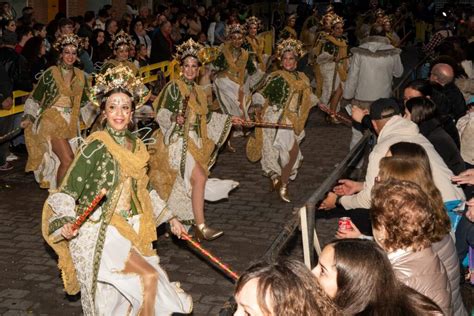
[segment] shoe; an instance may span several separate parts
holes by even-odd
[[[224,232],[222,231],[211,228],[205,224],[203,224],[203,226],[200,230],[199,225],[194,224],[194,235],[198,242],[202,242],[200,241],[205,240],[211,241],[223,235]]]
[[[279,195],[281,199],[285,202],[290,203],[291,201],[289,197],[288,190],[288,184],[284,184],[282,183],[279,189]]]
[[[13,169],[13,165],[12,165],[8,162],[4,162],[6,163],[0,166],[0,171],[8,171]]]
[[[273,178],[271,178],[270,181],[270,192],[272,192],[279,189],[280,183],[280,179],[277,177]]]
[[[6,161],[9,162],[15,161],[19,159],[19,157],[12,153],[11,153],[6,157]]]

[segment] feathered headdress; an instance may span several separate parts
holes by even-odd
[[[197,59],[201,62],[200,57],[200,52],[203,48],[203,46],[192,39],[191,38],[187,40],[187,41],[176,47],[176,53],[174,56],[175,59],[181,63],[183,62],[185,58],[191,56]]]
[[[84,45],[83,40],[76,35],[74,34],[68,34],[66,35],[61,35],[53,45],[54,48],[58,51],[62,51],[63,48],[67,46],[73,46],[78,50],[82,49]]]
[[[256,25],[257,27],[257,31],[261,30],[263,26],[261,20],[259,19],[255,16],[252,16],[246,19],[246,23],[244,24],[245,28],[247,31],[248,32],[250,25]]]
[[[122,30],[115,34],[114,34],[110,43],[112,49],[115,50],[124,45],[130,46],[132,44],[132,40],[129,34],[126,33]]]
[[[281,40],[277,45],[277,55],[280,61],[284,53],[289,51],[294,52],[297,58],[299,58],[305,54],[305,52],[303,49],[303,45],[301,41],[295,39],[290,38],[283,40]]]
[[[91,102],[95,105],[99,107],[103,100],[104,96],[108,94],[112,90],[120,88],[129,92],[136,104],[137,109],[145,103],[150,95],[150,91],[145,85],[140,77],[136,77],[133,71],[128,67],[121,65],[107,69],[105,73],[95,75],[95,85],[88,90],[88,95]]]
[[[236,23],[234,24],[233,24],[226,26],[226,33],[225,31],[226,37],[229,37],[231,35],[236,33],[244,35],[244,29],[242,25],[237,23]]]

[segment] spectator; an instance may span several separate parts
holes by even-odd
[[[105,43],[105,31],[104,31],[100,29],[95,29],[93,33],[93,39],[91,43],[91,51],[90,55],[95,66],[98,63],[102,64],[106,59],[110,57],[112,52],[111,51],[110,47]]]
[[[2,33],[5,30],[7,30],[11,32],[16,32],[17,26],[16,27],[16,22],[13,20],[6,20],[6,19],[1,21],[2,29]]]
[[[461,92],[454,82],[454,72],[453,68],[449,65],[444,63],[437,63],[433,65],[429,79],[433,84],[433,88],[444,94],[449,101],[450,107],[448,113],[455,122],[462,116],[466,114],[467,108],[466,103],[463,96]]]
[[[51,48],[51,45],[47,38],[47,30],[45,25],[41,23],[36,23],[33,27],[33,34],[36,38],[38,36],[42,38],[45,46],[46,52],[49,52]]]
[[[28,63],[29,67],[30,74],[32,82],[36,83],[39,77],[42,73],[47,67],[47,61],[45,57],[46,53],[46,50],[43,38],[36,36],[26,42],[21,54],[24,56]]]
[[[74,27],[75,23],[71,19],[65,18],[63,18],[58,21],[58,28],[56,32],[56,38],[58,38],[58,40],[61,36],[66,35],[74,34]]]
[[[360,46],[352,49],[353,56],[343,91],[343,98],[347,100],[351,100],[351,104],[364,109],[369,109],[370,103],[380,98],[386,98],[391,97],[393,77],[401,77],[403,73],[403,67],[400,57],[400,50],[392,46],[389,41],[385,36],[382,26],[373,26],[369,37],[365,38]],[[351,149],[362,138],[361,127],[355,124],[352,130],[352,137],[350,147]]]
[[[28,6],[22,9],[22,15],[21,17],[17,19],[17,25],[22,26],[31,27],[34,25],[35,21],[33,15],[34,15],[34,11],[32,7]]]
[[[443,311],[444,315],[452,315],[451,302],[451,292],[445,268],[440,260],[431,247],[430,237],[435,229],[435,216],[431,209],[435,207],[432,202],[419,186],[411,182],[392,179],[375,184],[372,194],[372,200],[371,217],[375,241],[387,252],[396,276],[401,282],[433,300]]]
[[[320,287],[315,278],[304,264],[296,260],[286,259],[280,259],[274,263],[260,262],[252,265],[242,274],[237,282],[234,296],[238,305],[235,316],[256,315],[319,316],[333,316],[338,314],[335,306]]]
[[[421,79],[410,81],[404,90],[404,104],[410,99],[416,97],[425,97],[430,99],[434,102],[438,114],[438,118],[443,128],[449,135],[453,139],[458,149],[460,146],[460,141],[458,132],[455,124],[453,120],[449,114],[449,110],[450,106],[447,97],[436,89],[434,89],[432,84],[427,80]]]
[[[5,110],[11,109],[13,103],[12,94],[12,84],[10,80],[0,80],[0,109]],[[9,154],[9,142],[2,142],[0,145],[0,172],[8,171],[14,168],[6,159]],[[10,132],[13,126],[13,116],[7,116],[5,117],[0,117],[0,137]],[[0,78],[8,78],[8,74],[3,64],[0,64]]]
[[[93,31],[95,24],[95,13],[92,11],[86,11],[84,17],[84,21],[80,27],[77,34],[79,37],[83,38],[87,37],[91,43],[93,36]]]
[[[122,19],[119,21],[118,25],[118,29],[121,30],[122,30],[127,33],[130,34],[133,29],[132,27],[131,29],[131,24],[133,20],[133,18],[130,14],[126,13],[125,12],[122,16]]]
[[[2,39],[3,45],[0,49],[0,63],[5,69],[12,85],[12,90],[17,90],[32,91],[32,82],[28,68],[28,65],[26,60],[23,56],[16,53],[15,51],[15,47],[17,43],[17,37],[16,33],[12,32],[6,30],[3,34]]]
[[[95,29],[100,29],[104,31],[106,30],[105,24],[110,17],[106,9],[103,8],[99,10],[98,14],[98,18],[96,21]]]
[[[106,30],[105,34],[106,36],[106,42],[109,43],[112,39],[114,35],[118,32],[118,24],[116,20],[112,19],[108,19],[105,26]]]
[[[415,97],[407,101],[405,105],[405,117],[418,125],[421,134],[427,138],[433,145],[438,154],[440,155],[447,166],[454,174],[458,174],[465,170],[465,165],[458,148],[453,140],[442,127],[437,117],[436,105],[430,99],[422,97]]]
[[[143,44],[138,44],[136,47],[136,57],[134,63],[137,68],[138,69],[145,66],[149,65],[148,51],[147,50],[146,46]]]
[[[418,127],[412,122],[402,118],[399,114],[399,106],[393,99],[380,99],[372,103],[370,110],[370,115],[375,131],[378,135],[377,143],[370,154],[368,164],[365,182],[358,182],[346,179],[340,180],[338,185],[334,189],[335,194],[330,192],[325,200],[321,203],[321,209],[331,209],[335,207],[336,197],[344,210],[352,210],[348,212],[336,213],[329,216],[347,216],[354,217],[366,215],[371,203],[371,198],[370,193],[372,189],[375,179],[379,172],[379,160],[385,156],[391,145],[403,141],[416,143],[422,146],[427,152],[432,169],[434,181],[437,187],[441,192],[444,202],[458,200],[465,201],[465,196],[461,189],[453,185],[450,180],[452,173],[427,139],[419,133]],[[363,221],[359,224],[366,226],[361,229],[366,231],[368,220]],[[324,217],[323,213],[317,216]],[[341,197],[337,198],[336,194]]]
[[[215,24],[214,32],[208,33],[208,38],[213,39],[213,45],[218,46],[224,43],[225,41],[225,22],[227,18],[227,16],[218,12],[216,12],[214,16],[214,20]],[[210,26],[210,31],[212,31],[212,29]]]
[[[170,36],[171,32],[171,23],[168,21],[166,21],[161,24],[158,32],[154,36],[152,40],[152,47],[150,59],[151,64],[157,63],[163,61],[168,61],[172,60],[172,56],[174,48],[174,43]]]
[[[199,16],[197,12],[191,9],[188,13],[187,17],[188,27],[187,32],[190,37],[194,39],[193,40],[197,41],[197,35],[201,32],[202,28],[201,22]]]
[[[147,58],[149,58],[151,53],[151,48],[152,44],[150,38],[146,32],[145,25],[145,20],[141,18],[136,18],[136,19],[132,21],[131,26],[130,24],[131,31],[130,36],[131,34],[132,39],[137,47],[137,51],[139,51],[138,46],[140,44],[144,46],[147,53]]]
[[[372,241],[353,239],[346,239],[332,242],[325,247],[320,255],[318,264],[313,270],[322,288],[332,299],[343,315],[441,315],[441,310],[429,298],[404,285],[397,279],[385,252]]]
[[[91,74],[95,72],[95,68],[92,59],[91,55],[89,53],[91,50],[91,46],[88,37],[84,37],[86,38],[80,38],[83,44],[83,49],[79,50],[77,54],[79,59],[82,66],[82,70],[87,74]]]
[[[210,23],[206,13],[206,8],[203,6],[199,6],[197,9],[197,17],[198,17],[201,24],[201,31],[207,33],[208,28]]]
[[[33,31],[31,27],[22,26],[17,29],[17,34],[18,42],[16,46],[15,47],[15,52],[19,54],[21,54],[22,50],[25,45],[27,41],[33,37]]]
[[[7,1],[0,3],[0,20],[13,20],[16,18],[16,14],[13,10],[11,4]]]

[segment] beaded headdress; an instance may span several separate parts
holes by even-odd
[[[83,46],[83,40],[76,35],[74,34],[69,34],[65,35],[61,35],[53,45],[54,48],[59,51],[62,51],[63,48],[67,46],[73,46],[78,50],[79,50],[84,47]]]
[[[336,24],[341,23],[343,25],[344,25],[344,21],[343,18],[337,15],[334,15],[334,16],[331,22],[331,26],[333,26],[333,28]]]
[[[305,52],[303,49],[303,45],[301,41],[295,39],[290,38],[283,40],[281,40],[277,45],[277,55],[280,61],[284,53],[289,51],[294,52],[297,58],[299,58],[305,54]]]
[[[121,46],[125,45],[130,46],[132,42],[131,36],[122,30],[112,36],[111,44],[111,48],[114,50],[118,49]]]
[[[182,63],[186,57],[192,56],[193,57],[201,61],[200,58],[200,52],[203,48],[204,47],[200,44],[196,42],[191,38],[187,40],[187,41],[176,47],[176,53],[174,56],[175,59]]]
[[[226,31],[225,33],[228,38],[231,35],[236,33],[244,35],[244,29],[242,25],[237,23],[236,23],[234,24],[233,24],[226,26]]]
[[[145,103],[150,95],[150,91],[145,85],[140,77],[136,77],[133,71],[128,66],[119,65],[119,66],[108,68],[105,73],[95,75],[95,85],[88,90],[88,95],[91,102],[99,108],[106,94],[115,89],[120,88],[129,92],[136,104],[137,109]]]
[[[322,18],[320,22],[321,25],[325,25],[326,21],[331,25],[332,25],[332,23],[336,16],[334,15],[336,14],[330,13],[326,13]]]
[[[255,25],[257,26],[257,30],[261,30],[262,28],[262,24],[260,18],[259,20],[256,16],[252,16],[246,19],[245,28],[247,31],[248,32],[250,25]]]

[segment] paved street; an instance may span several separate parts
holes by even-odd
[[[332,127],[325,123],[321,113],[314,110],[310,116],[302,149],[305,159],[296,181],[290,184],[290,194],[294,203],[287,204],[280,201],[275,193],[270,193],[268,180],[261,175],[260,165],[248,162],[244,154],[244,139],[235,140],[237,153],[222,152],[210,176],[240,181],[240,186],[231,195],[228,200],[205,205],[208,224],[225,230],[225,235],[217,240],[203,243],[210,250],[238,272],[246,268],[250,262],[258,259],[265,251],[291,215],[293,208],[301,206],[347,152],[350,129],[341,125]],[[69,297],[64,294],[55,258],[41,237],[40,228],[41,211],[47,192],[39,189],[32,175],[23,173],[24,160],[24,156],[12,172],[1,174],[0,183],[0,253],[0,315],[81,315],[80,297]],[[181,282],[183,288],[192,295],[194,302],[194,315],[217,315],[223,304],[232,294],[233,283],[189,250],[185,243],[161,235],[157,247],[161,262],[171,280]],[[331,239],[337,224],[334,219],[317,223],[322,243],[326,243]],[[296,237],[286,252],[301,258],[301,241]],[[472,293],[468,290],[467,295],[472,299]]]

